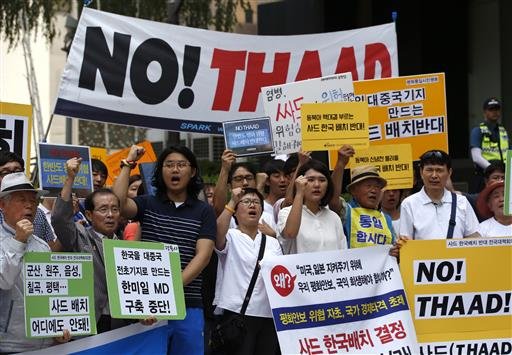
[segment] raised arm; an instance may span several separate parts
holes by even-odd
[[[334,188],[333,195],[329,204],[330,209],[335,212],[339,214],[341,209],[340,197],[342,190],[344,169],[355,152],[352,146],[348,145],[343,145],[338,151],[338,157],[336,165],[331,175],[332,180]]]
[[[120,201],[122,215],[126,218],[130,219],[134,217],[137,213],[137,206],[133,200],[127,196],[131,166],[137,162],[145,153],[145,149],[139,146],[133,145],[130,150],[127,157],[123,162],[120,173],[115,182],[113,187],[113,191]]]
[[[226,235],[228,231],[231,219],[234,213],[237,204],[241,197],[242,192],[242,188],[236,188],[232,190],[231,198],[227,205],[224,208],[221,214],[217,218],[217,232],[216,241],[215,245],[218,250],[222,250],[225,248],[226,240]]]
[[[303,202],[304,196],[304,191],[307,183],[307,179],[301,175],[295,179],[296,192],[291,209],[286,221],[285,226],[281,232],[281,236],[288,239],[295,239],[297,236],[300,228],[301,222]]]
[[[221,168],[215,188],[213,196],[213,205],[216,216],[220,216],[224,209],[227,199],[227,192],[228,176],[232,165],[236,159],[236,155],[231,150],[225,149],[221,157],[222,163]]]

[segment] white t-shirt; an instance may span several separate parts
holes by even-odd
[[[435,205],[422,187],[420,191],[404,199],[401,205],[400,222],[399,230],[401,235],[420,240],[445,239],[447,235],[451,211],[452,195],[446,188],[440,205]],[[456,223],[454,230],[453,238],[462,238],[478,231],[478,221],[473,209],[465,196],[461,195],[457,195],[456,218]]]
[[[503,237],[507,236],[508,237],[512,236],[512,225],[504,225],[500,223],[493,217],[492,217],[480,223],[478,230],[482,237]]]
[[[300,226],[297,237],[295,239],[296,249],[296,253],[300,253],[335,250],[347,249],[347,241],[343,231],[341,220],[338,215],[327,207],[323,207],[315,214],[309,210],[306,206],[303,206]],[[289,206],[282,209],[279,213],[277,227],[280,235],[284,228],[292,207],[293,206]],[[293,253],[293,250],[288,253]]]
[[[229,229],[226,235],[226,244],[224,249],[220,251],[215,249],[219,259],[219,264],[216,285],[216,293],[214,303],[220,308],[228,310],[239,313],[253,274],[257,259],[262,238],[260,231],[254,240],[250,237],[242,232],[238,229]],[[261,274],[259,274],[246,311],[246,315],[261,317],[271,318],[272,316],[270,305]],[[281,247],[276,239],[271,237],[266,237],[266,243],[263,259],[269,256],[273,256],[282,255]],[[228,277],[223,277],[225,273]]]

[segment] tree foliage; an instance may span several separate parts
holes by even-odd
[[[0,28],[3,39],[7,41],[11,47],[17,45],[24,28],[30,32],[40,30],[46,39],[51,42],[56,34],[55,17],[58,12],[68,13],[72,10],[73,1],[75,1],[80,14],[83,7],[83,0],[0,0]],[[179,23],[187,26],[199,28],[212,28],[219,31],[232,31],[237,22],[236,17],[236,10],[239,5],[244,11],[250,8],[248,0],[182,0],[178,9]],[[163,22],[168,21],[168,0],[93,0],[89,7],[122,15]]]

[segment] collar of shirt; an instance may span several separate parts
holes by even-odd
[[[171,203],[174,207],[176,206],[174,201],[170,200],[166,195],[160,195],[159,194],[158,199],[164,203]],[[186,200],[181,204],[184,205],[189,205],[189,206],[193,204],[194,198],[191,198],[193,197],[187,195],[187,196]]]
[[[315,216],[319,216],[326,210],[326,206],[319,206],[319,210],[316,214],[312,212],[312,211],[308,209],[306,205],[303,205],[303,209],[308,213],[311,215]]]
[[[112,238],[109,237],[93,229],[92,229],[96,235],[102,239],[114,239],[113,240],[117,239],[117,236],[114,234],[112,237]]]
[[[51,211],[45,207],[41,202],[38,206],[39,209],[46,215],[51,215]]]
[[[430,197],[426,194],[425,189],[423,186],[419,193],[420,200],[423,205],[425,205],[431,203],[435,205],[435,204]],[[443,196],[441,200],[442,203],[451,203],[451,193],[445,187]]]
[[[15,230],[11,227],[8,225],[7,225],[5,221],[2,221],[2,228],[9,234],[13,236],[15,235]]]

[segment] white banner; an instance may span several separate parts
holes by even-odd
[[[415,354],[419,352],[416,336],[396,259],[388,255],[390,246],[376,246],[348,250],[298,254],[264,258],[261,270],[270,303],[282,353],[287,354],[300,354],[372,353]]]
[[[398,76],[398,62],[395,23],[348,31],[294,36],[256,36],[208,31],[132,18],[84,8],[62,78],[55,113],[61,115],[99,121],[179,131],[222,134],[222,121],[265,116],[259,95],[262,87],[347,72],[351,72],[354,80]]]

